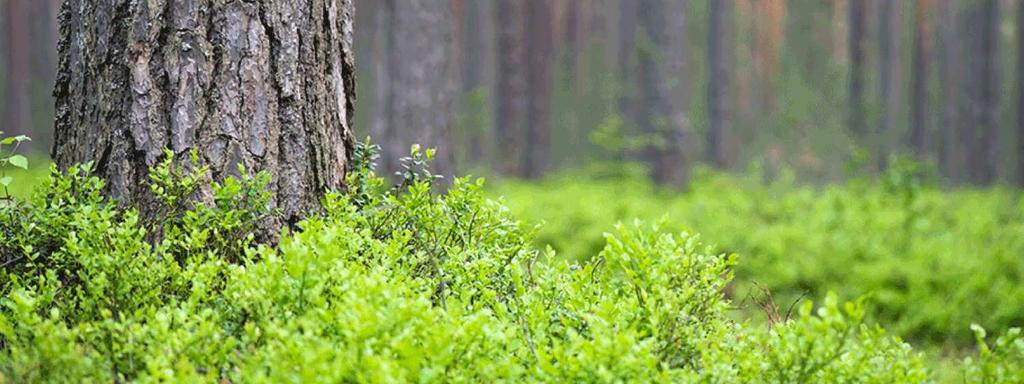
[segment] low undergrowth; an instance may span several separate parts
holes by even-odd
[[[830,294],[816,306],[805,302],[789,317],[767,327],[729,320],[730,302],[722,293],[731,280],[736,258],[716,252],[692,233],[666,230],[665,223],[614,225],[593,257],[577,260],[532,247],[534,227],[524,226],[501,203],[485,198],[482,180],[456,179],[443,195],[430,188],[434,177],[423,166],[430,156],[410,156],[400,184],[392,188],[372,172],[374,147],[363,143],[355,154],[360,166],[348,175],[349,192],[325,195],[324,210],[282,234],[279,245],[271,247],[253,243],[254,220],[274,213],[260,187],[270,176],[250,175],[215,186],[212,199],[188,204],[200,166],[177,170],[168,161],[153,171],[152,189],[166,207],[158,218],[148,219],[101,196],[103,181],[90,176],[88,164],[52,174],[31,200],[0,207],[0,262],[4,263],[0,286],[0,382],[194,381],[201,382],[832,382],[927,382],[932,378],[919,352],[864,319],[868,312],[862,301],[843,303]],[[1020,382],[1024,343],[1016,330],[991,341],[978,327],[979,341],[990,340],[961,367],[967,382]]]
[[[972,349],[976,338],[970,328],[974,323],[1001,333],[1024,324],[1024,200],[1019,190],[1000,187],[945,190],[929,182],[927,176],[913,165],[899,165],[875,183],[859,180],[824,186],[801,185],[785,178],[766,184],[756,174],[741,176],[707,172],[698,173],[684,192],[655,187],[640,174],[607,176],[595,171],[565,173],[539,182],[504,181],[490,193],[503,196],[514,215],[530,223],[543,223],[536,236],[539,246],[549,246],[565,257],[584,261],[604,246],[603,232],[613,224],[637,217],[662,218],[669,230],[698,230],[716,252],[740,254],[736,283],[730,292],[735,301],[754,307],[765,288],[770,291],[784,311],[791,303],[808,298],[818,301],[831,291],[846,301],[866,296],[869,318],[917,345],[949,350]]]

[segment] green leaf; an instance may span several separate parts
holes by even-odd
[[[28,169],[28,159],[21,155],[12,155],[7,161],[12,165],[24,169]]]
[[[11,176],[3,176],[5,177],[0,177],[0,186],[4,186],[5,187],[9,186],[13,179]]]
[[[9,145],[18,142],[31,141],[31,140],[28,136],[22,135],[18,135],[20,136],[9,137],[5,137],[7,138],[0,139],[0,145]]]

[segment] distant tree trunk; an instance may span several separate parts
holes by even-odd
[[[528,108],[526,132],[526,155],[523,159],[522,176],[528,178],[539,178],[547,168],[550,155],[550,126],[552,73],[554,57],[552,3],[545,1],[537,1],[529,0],[526,7],[527,57]]]
[[[521,154],[526,145],[524,141],[527,124],[526,118],[529,108],[527,74],[526,15],[526,5],[528,0],[503,0],[497,2],[495,9],[497,24],[497,52],[498,56],[496,94],[497,108],[495,125],[496,147],[498,151],[497,168],[506,174],[521,175]]]
[[[850,70],[848,104],[848,129],[858,144],[863,145],[863,140],[866,133],[865,120],[864,90],[865,74],[865,35],[866,13],[866,1],[849,0],[849,34],[848,38],[849,50]]]
[[[462,92],[471,92],[483,85],[483,57],[486,53],[486,45],[483,40],[484,36],[481,32],[487,19],[484,11],[483,2],[479,0],[470,0],[465,2],[462,39],[463,44],[462,53]]]
[[[31,87],[30,44],[29,23],[31,19],[29,13],[31,0],[5,0],[4,4],[6,48],[7,46],[6,63],[7,78],[5,91],[6,113],[0,131],[5,131],[4,135],[31,135],[33,126],[31,117]]]
[[[464,2],[464,14],[461,20],[462,30],[460,34],[461,38],[461,91],[464,97],[476,99],[483,97],[484,73],[484,58],[487,53],[483,30],[483,25],[487,20],[485,9],[481,0],[469,0]],[[470,161],[477,163],[483,160],[483,138],[486,126],[470,126],[468,157]],[[463,111],[469,113],[480,114],[480,111]],[[484,123],[474,121],[474,125]],[[470,107],[478,107],[482,105],[473,105]]]
[[[730,101],[729,93],[731,87],[733,67],[732,58],[732,1],[711,1],[709,5],[708,40],[707,64],[709,69],[708,86],[708,126],[706,139],[705,156],[709,163],[719,166],[726,166],[726,156],[724,152],[723,138],[731,128]]]
[[[775,109],[775,93],[771,86],[778,73],[782,47],[784,43],[785,31],[784,25],[786,10],[786,0],[755,0],[757,5],[755,18],[763,18],[763,22],[759,23],[755,31],[755,51],[754,56],[757,67],[759,88],[762,92],[758,96],[760,104],[758,109],[767,113]]]
[[[33,150],[44,151],[52,146],[52,121],[53,112],[52,90],[56,75],[57,53],[57,15],[60,5],[60,0],[31,0],[32,6],[30,18],[32,29],[30,34],[32,45],[31,49],[32,85],[29,90],[32,97],[31,114],[36,117],[44,116],[48,118],[44,121],[32,117]],[[44,103],[40,103],[39,95],[48,95]]]
[[[902,14],[903,1],[898,0],[882,0],[879,4],[879,36],[878,83],[882,109],[879,118],[875,144],[877,148],[876,158],[878,169],[882,170],[887,167],[887,158],[891,150],[890,146],[891,132],[897,125],[901,110],[902,70],[901,50]]]
[[[846,63],[849,51],[848,39],[849,25],[848,21],[850,21],[848,0],[831,0],[831,46],[831,51],[833,59],[839,63]]]
[[[962,133],[961,139],[969,148],[967,164],[971,181],[978,184],[987,184],[996,180],[996,158],[997,112],[999,99],[998,66],[998,52],[999,38],[998,31],[999,17],[998,0],[980,0],[972,3],[966,10],[965,56],[967,60],[965,79],[966,110],[963,116],[965,122],[961,125]]]
[[[637,56],[636,52],[637,0],[619,0],[618,36],[618,55],[617,68],[619,75],[619,111],[621,120],[627,131],[636,127],[637,108],[635,84],[636,80],[634,76],[636,71],[633,65]]]
[[[453,157],[451,145],[452,129],[451,117],[454,98],[454,87],[452,66],[453,28],[450,5],[446,1],[428,0],[390,0],[391,4],[391,39],[389,58],[389,81],[391,85],[389,95],[389,129],[400,144],[402,152],[389,154],[393,156],[406,156],[411,145],[416,144],[436,149],[436,156],[432,166],[433,172],[451,177],[453,173]]]
[[[908,145],[919,158],[924,158],[927,152],[926,135],[929,129],[927,108],[929,104],[928,82],[930,70],[929,60],[930,56],[929,42],[931,41],[931,28],[929,16],[932,9],[932,0],[917,0],[915,11],[915,28],[913,44],[912,85],[911,105],[912,109],[911,114],[910,130],[908,136]]]
[[[641,35],[639,53],[638,87],[640,95],[637,122],[642,132],[659,141],[656,145],[648,145],[641,156],[650,165],[653,179],[659,183],[679,183],[685,180],[687,168],[682,149],[687,124],[685,94],[685,63],[686,35],[685,12],[687,2],[679,0],[640,0],[638,10]]]
[[[941,44],[937,47],[941,50],[940,59],[937,63],[939,74],[941,97],[940,131],[938,137],[940,141],[938,148],[938,161],[943,173],[954,182],[961,179],[965,152],[959,136],[961,121],[959,107],[963,69],[962,43],[960,37],[960,22],[958,2],[953,0],[942,0],[940,4],[940,34]]]
[[[30,35],[33,43],[31,61],[33,76],[46,84],[48,88],[52,88],[52,82],[55,76],[56,65],[57,23],[57,12],[60,6],[58,0],[40,0],[31,2],[32,6],[29,19],[33,21]]]
[[[565,75],[567,85],[571,87],[571,99],[568,104],[569,111],[565,115],[565,121],[558,126],[565,130],[568,141],[568,148],[565,159],[572,163],[578,164],[583,162],[583,135],[581,127],[581,115],[586,112],[584,103],[587,66],[587,61],[584,55],[587,46],[588,36],[590,0],[567,0],[563,3],[566,7],[562,22],[563,26],[562,38],[566,53],[562,53],[560,67]]]
[[[574,96],[582,97],[587,76],[589,72],[588,64],[584,56],[590,41],[591,16],[592,2],[587,0],[571,0],[569,14],[566,21],[566,40],[572,52],[567,55],[567,66],[573,86]]]
[[[374,94],[373,110],[369,129],[371,138],[381,146],[383,154],[379,164],[385,175],[389,175],[398,170],[399,164],[398,159],[406,153],[409,149],[400,137],[396,128],[392,126],[390,117],[393,110],[391,94],[392,85],[391,83],[392,47],[395,37],[391,27],[392,23],[394,1],[386,0],[376,4],[376,9],[374,23],[372,54],[374,58],[372,62]]]
[[[318,207],[324,192],[342,188],[352,140],[352,124],[355,82],[352,43],[353,6],[350,0],[259,2],[198,0],[194,1],[102,2],[87,0],[66,0],[61,11],[58,77],[54,92],[57,111],[53,157],[62,169],[79,162],[94,161],[96,175],[107,179],[107,193],[150,213],[153,199],[148,188],[147,169],[161,160],[165,147],[178,154],[177,161],[185,163],[189,151],[196,150],[216,181],[233,174],[240,163],[253,172],[263,170],[271,173],[272,206],[281,209],[283,217],[266,221],[267,226],[294,223]]]
[[[1017,88],[1018,93],[1017,108],[1017,166],[1018,184],[1024,186],[1024,69],[1024,38],[1024,2],[1018,2],[1017,11],[1017,42],[1018,46],[1017,67]]]

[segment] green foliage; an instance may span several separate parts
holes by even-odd
[[[11,199],[10,187],[14,181],[14,177],[8,174],[11,169],[17,169],[28,170],[28,159],[23,155],[16,152],[21,142],[31,141],[28,137],[23,135],[8,137],[3,136],[3,131],[0,131],[0,203],[6,202]]]
[[[192,151],[188,168],[175,165],[172,152],[166,151],[164,160],[150,171],[150,188],[157,200],[156,212],[150,216],[158,228],[162,229],[163,245],[173,250],[175,259],[180,262],[185,258],[203,255],[207,257],[219,257],[236,263],[243,257],[245,249],[253,243],[261,223],[279,213],[270,207],[271,194],[265,187],[270,180],[270,175],[264,171],[251,176],[242,165],[238,166],[239,178],[229,177],[223,182],[212,182],[212,203],[195,204],[196,197],[202,193],[201,186],[209,177],[208,167],[199,165],[198,152]]]
[[[963,377],[965,382],[990,383],[1017,382],[1024,382],[1024,342],[1024,338],[1021,334],[1020,328],[1012,328],[1007,333],[996,338],[995,343],[990,345],[986,339],[986,331],[980,326],[972,325],[979,348],[979,356],[975,358],[967,358],[964,363]]]
[[[735,252],[743,255],[737,267],[737,286],[731,293],[740,302],[759,290],[754,284],[765,286],[786,306],[804,295],[819,299],[832,290],[847,301],[867,294],[870,303],[868,317],[913,341],[943,345],[968,346],[975,340],[968,327],[973,323],[1001,332],[1024,323],[1024,236],[1024,207],[1018,191],[999,188],[944,191],[931,184],[927,171],[911,162],[898,161],[878,185],[855,180],[846,185],[798,186],[788,180],[766,185],[757,177],[737,177],[700,171],[684,193],[660,189],[640,177],[603,178],[588,172],[567,173],[538,183],[504,182],[493,193],[505,196],[512,212],[530,222],[544,223],[537,235],[540,246],[550,246],[570,259],[585,260],[604,246],[602,232],[611,224],[636,217],[663,217],[671,230],[698,228],[718,252]]]
[[[0,382],[219,382],[885,382],[924,382],[930,379],[921,357],[902,341],[864,323],[865,310],[858,302],[841,307],[833,295],[816,312],[806,303],[793,319],[780,321],[770,328],[730,320],[730,302],[722,293],[729,284],[736,257],[718,254],[692,234],[664,230],[665,223],[617,225],[594,257],[576,261],[532,248],[532,227],[523,227],[500,202],[485,198],[482,180],[455,179],[445,194],[436,193],[429,173],[416,171],[403,187],[390,188],[368,168],[353,169],[348,176],[349,193],[326,195],[324,213],[305,220],[273,247],[252,244],[257,219],[268,213],[259,185],[268,181],[263,174],[215,185],[210,199],[191,200],[204,170],[196,164],[184,171],[169,160],[152,170],[151,188],[163,205],[155,218],[144,218],[132,208],[120,207],[102,196],[103,182],[89,175],[89,164],[53,174],[31,201],[0,208],[1,253],[24,260],[4,265],[0,289]],[[980,354],[977,361],[1011,383],[1014,359],[997,340],[998,352]],[[360,164],[372,164],[374,149],[366,142],[357,151]]]

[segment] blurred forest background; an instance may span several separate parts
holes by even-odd
[[[534,179],[554,170],[628,159],[647,166],[654,181],[682,185],[698,163],[735,171],[754,167],[770,177],[788,168],[804,179],[824,182],[883,172],[896,157],[914,158],[928,164],[950,184],[1024,183],[1024,76],[1019,70],[1024,64],[1024,3],[1011,0],[434,0],[355,0],[358,83],[357,128],[384,147],[382,166],[392,171],[414,142],[439,149],[435,166],[443,173],[486,172]],[[34,137],[33,152],[47,152],[53,123],[52,95],[59,0],[2,0],[0,19],[0,131]]]

